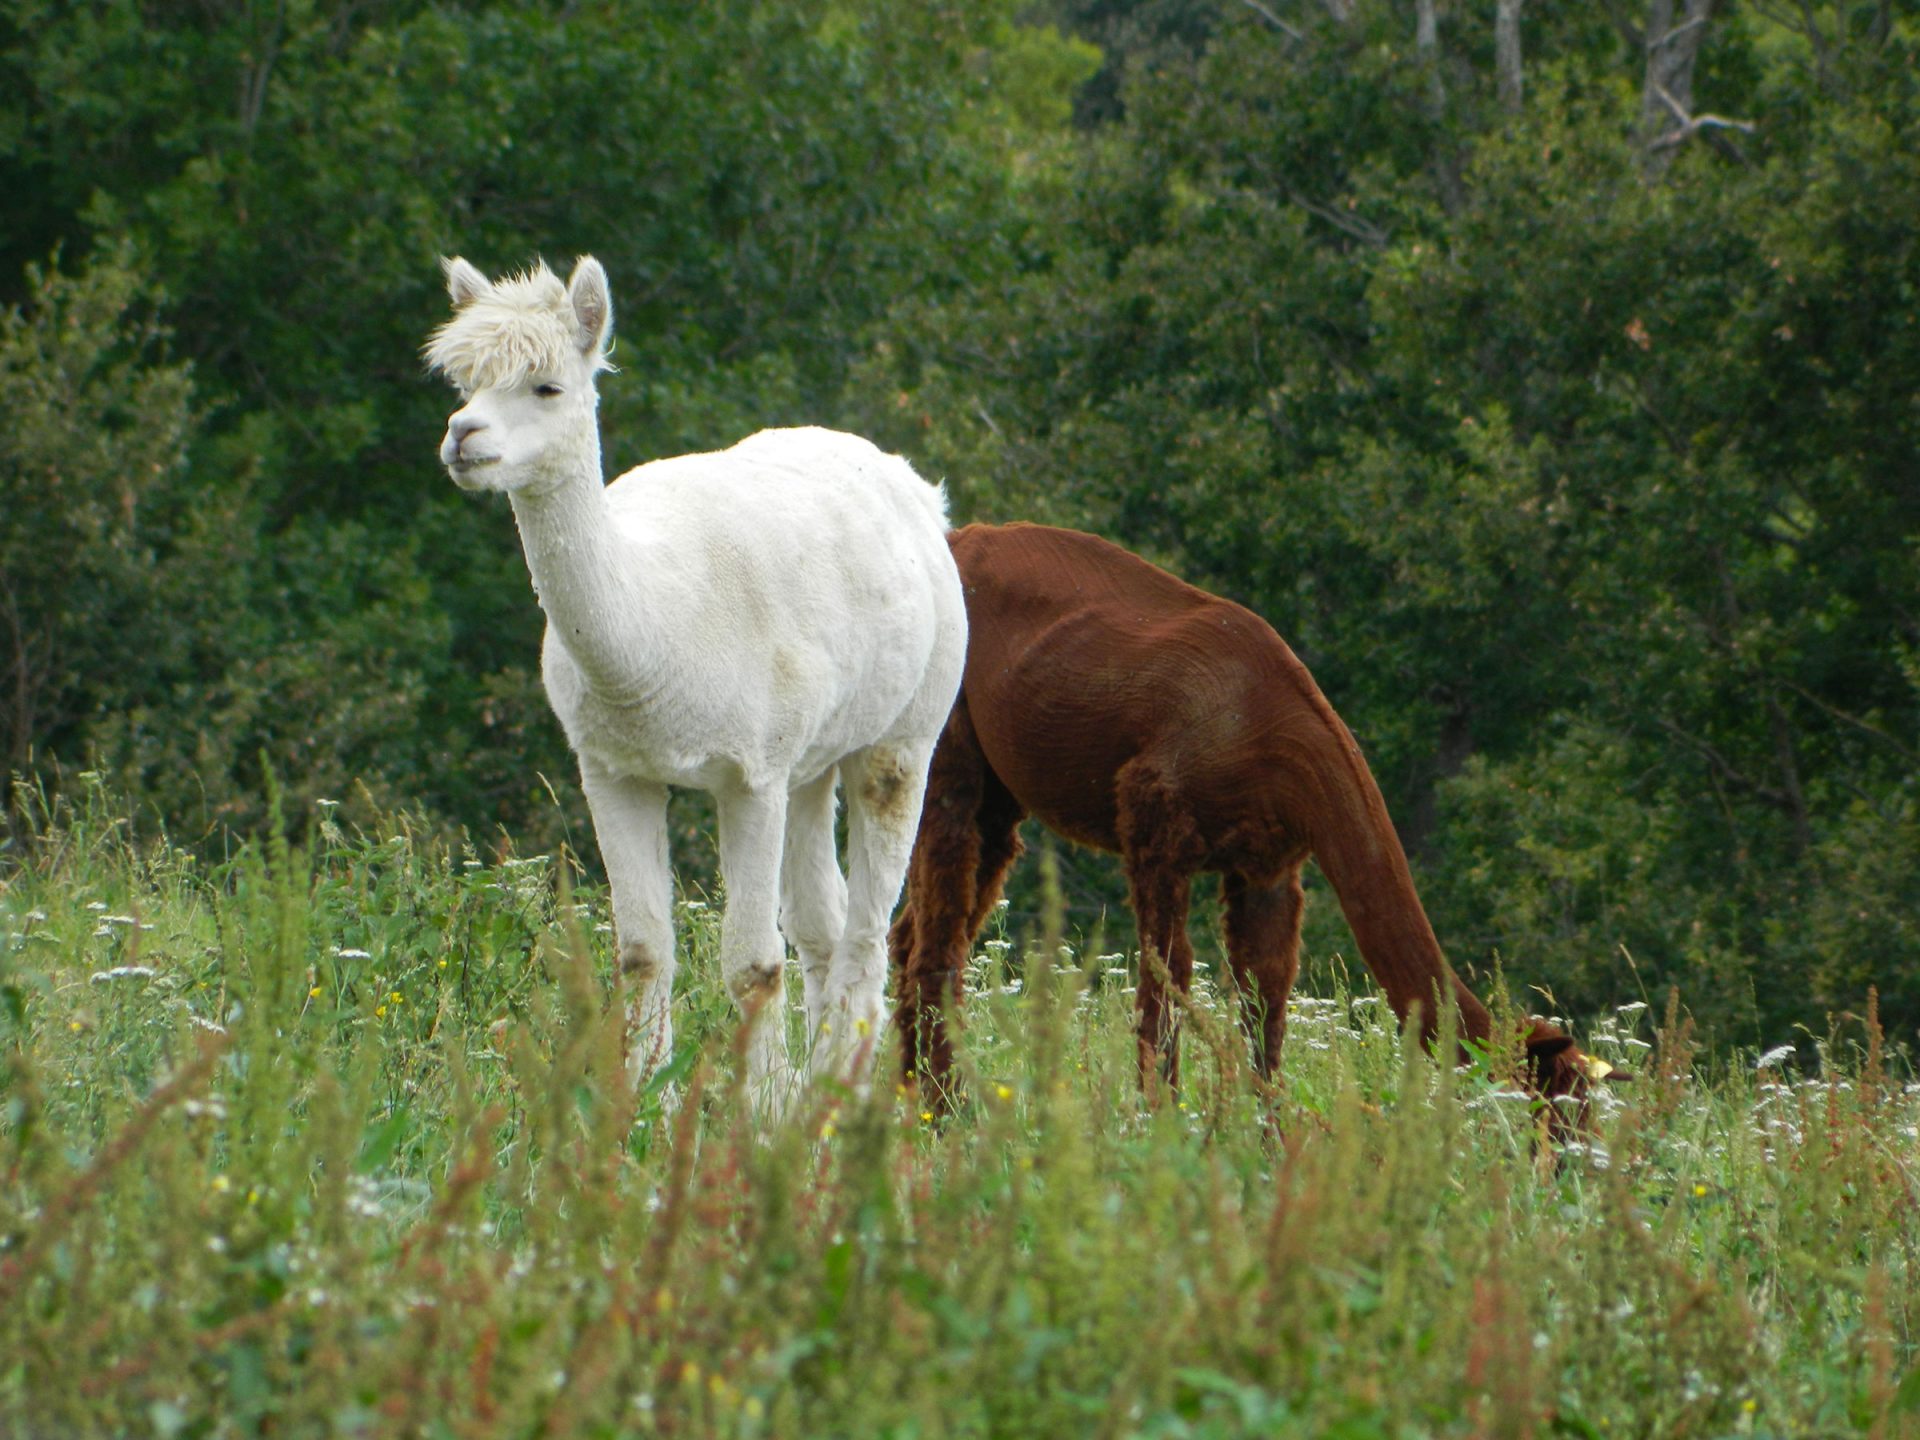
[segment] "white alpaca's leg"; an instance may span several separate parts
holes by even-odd
[[[824,1006],[828,1030],[814,1050],[813,1072],[848,1074],[859,1059],[857,1079],[862,1079],[878,1046],[884,1020],[887,967],[886,934],[904,881],[919,818],[932,742],[888,742],[847,757],[842,763],[848,803],[847,915],[829,972]]]
[[[784,1007],[784,945],[777,926],[780,868],[788,797],[783,785],[765,790],[738,789],[716,793],[720,861],[726,892],[720,958],[723,981],[749,1028],[745,1047],[748,1088],[756,1114],[762,1121],[777,1120],[788,1098],[793,1076],[788,1064]]]
[[[634,1083],[642,1082],[672,1056],[673,1036],[670,1002],[676,966],[671,908],[672,878],[668,850],[666,786],[614,776],[583,759],[582,779],[612,893],[618,975],[627,993],[628,1071]]]
[[[834,948],[845,926],[846,882],[840,870],[835,841],[837,769],[830,767],[819,779],[790,791],[781,877],[780,930],[801,960],[810,1044],[816,1037]]]

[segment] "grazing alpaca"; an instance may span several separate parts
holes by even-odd
[[[424,356],[462,391],[439,454],[461,488],[508,493],[546,625],[544,687],[575,751],[612,892],[620,971],[629,987],[630,1067],[637,1079],[670,1055],[674,952],[666,816],[669,785],[697,787],[715,795],[726,904],[720,945],[723,982],[748,1022],[748,1083],[762,1115],[778,1113],[788,1089],[782,981],[785,936],[800,956],[815,1072],[854,1063],[883,1022],[887,926],[910,855],[929,759],[958,687],[965,647],[965,609],[947,544],[943,493],[864,440],[818,428],[763,431],[722,452],[655,460],[603,485],[594,378],[607,364],[612,308],[603,267],[583,257],[565,286],[545,266],[493,283],[460,258],[443,262],[455,314],[431,336]],[[835,847],[836,775],[846,783],[848,872],[843,878]]]
[[[1156,1065],[1176,1084],[1178,1027],[1151,954],[1184,992],[1194,963],[1186,928],[1190,881],[1197,871],[1223,874],[1228,956],[1260,1072],[1276,1069],[1298,960],[1302,862],[1313,856],[1336,893],[1366,962],[1402,1020],[1419,1005],[1423,1039],[1433,1040],[1437,995],[1451,998],[1463,1038],[1488,1042],[1491,1014],[1451,971],[1424,913],[1385,805],[1358,747],[1301,662],[1268,625],[1243,607],[1195,588],[1108,542],[1079,532],[1020,524],[966,527],[949,536],[968,600],[970,637],[962,690],[934,758],[910,876],[909,903],[891,932],[907,1073],[918,1067],[943,1099],[951,1060],[941,1009],[959,996],[962,965],[1020,847],[1015,828],[1030,813],[1068,839],[1122,855],[1140,934],[1139,1053],[1143,1084]],[[1526,1043],[1533,1087],[1546,1097],[1578,1092],[1601,1069],[1552,1026],[1535,1020]]]

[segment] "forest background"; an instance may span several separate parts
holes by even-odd
[[[491,847],[594,849],[571,765],[536,676],[540,624],[506,508],[455,493],[433,456],[452,397],[416,358],[445,304],[435,257],[461,252],[489,271],[594,252],[613,276],[620,372],[601,386],[609,472],[781,423],[827,423],[865,433],[948,485],[958,520],[1038,519],[1096,530],[1265,615],[1304,657],[1371,757],[1455,963],[1542,988],[1571,1016],[1669,987],[1724,1042],[1774,1045],[1878,994],[1891,1038],[1912,1043],[1920,1012],[1920,23],[1906,2],[1796,0],[1104,0],[518,5],[407,0],[4,0],[0,24],[0,764],[56,789],[87,768],[109,775],[142,825],[214,849],[266,825],[264,764],[280,777],[294,824],[328,798],[351,820],[403,808]],[[1111,866],[1070,871],[1083,918],[1119,899]],[[711,869],[693,804],[679,810],[683,874]],[[1335,906],[1309,911],[1317,955],[1347,947]]]

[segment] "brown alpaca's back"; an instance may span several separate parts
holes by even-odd
[[[963,579],[972,630],[963,688],[981,749],[999,777],[1030,812],[1068,839],[1120,852],[1118,775],[1129,764],[1149,756],[1175,781],[1200,831],[1207,870],[1249,868],[1270,880],[1312,848],[1308,824],[1353,742],[1305,668],[1268,624],[1242,606],[1204,592],[1099,537],[1037,525],[970,526],[949,536]]]
[[[1122,855],[1141,935],[1140,1038],[1142,1072],[1177,1078],[1177,1029],[1159,973],[1184,990],[1193,966],[1185,919],[1193,874],[1222,873],[1228,948],[1260,1069],[1276,1066],[1297,959],[1300,911],[1299,866],[1311,854],[1333,885],[1365,960],[1402,1018],[1419,1005],[1430,1038],[1437,995],[1455,1004],[1463,1037],[1487,1040],[1491,1016],[1451,972],[1424,914],[1384,804],[1356,744],[1303,665],[1270,626],[1245,608],[1200,590],[1098,537],[1037,525],[969,526],[949,536],[968,602],[970,641],[962,692],[934,760],[910,880],[909,903],[892,932],[909,1072],[919,1066],[941,1087],[950,1055],[939,1012],[958,995],[960,968],[1019,847],[1013,831],[1028,813],[1067,838]],[[1574,1088],[1577,1053],[1565,1035],[1537,1023],[1529,1042],[1537,1077],[1547,1094]]]

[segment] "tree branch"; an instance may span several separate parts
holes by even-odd
[[[1792,798],[1784,791],[1754,779],[1737,768],[1712,744],[1689,733],[1668,717],[1659,717],[1656,722],[1659,727],[1707,761],[1718,776],[1732,787],[1790,815],[1795,814]]]
[[[1621,9],[1618,0],[1604,0],[1604,6],[1609,18],[1629,48],[1637,54],[1644,50],[1646,42],[1644,33],[1628,19]]]
[[[1804,856],[1812,847],[1813,839],[1809,813],[1800,777],[1791,724],[1774,687],[1768,684],[1765,688],[1765,700],[1775,752],[1776,762],[1779,766],[1787,803],[1787,812],[1793,822],[1796,854]]]
[[[1920,768],[1920,753],[1909,747],[1873,723],[1831,704],[1792,680],[1782,679],[1777,682],[1832,719],[1854,727],[1879,740],[1891,748],[1910,765]]]
[[[1729,119],[1710,113],[1692,117],[1676,98],[1662,85],[1656,83],[1653,87],[1654,93],[1673,114],[1679,123],[1676,129],[1651,143],[1650,149],[1661,149],[1679,145],[1701,130],[1720,128],[1736,130],[1750,135],[1758,132],[1755,123]]]
[[[1384,248],[1390,239],[1389,232],[1357,215],[1314,202],[1297,192],[1289,190],[1287,200],[1372,248]]]
[[[1305,36],[1303,32],[1280,18],[1266,5],[1259,0],[1240,0],[1243,4],[1263,18],[1274,28],[1297,42],[1304,42]]]
[[[1671,27],[1656,40],[1649,42],[1647,48],[1650,50],[1659,48],[1671,43],[1697,27],[1704,26],[1711,16],[1705,12],[1697,15],[1681,24]]]

